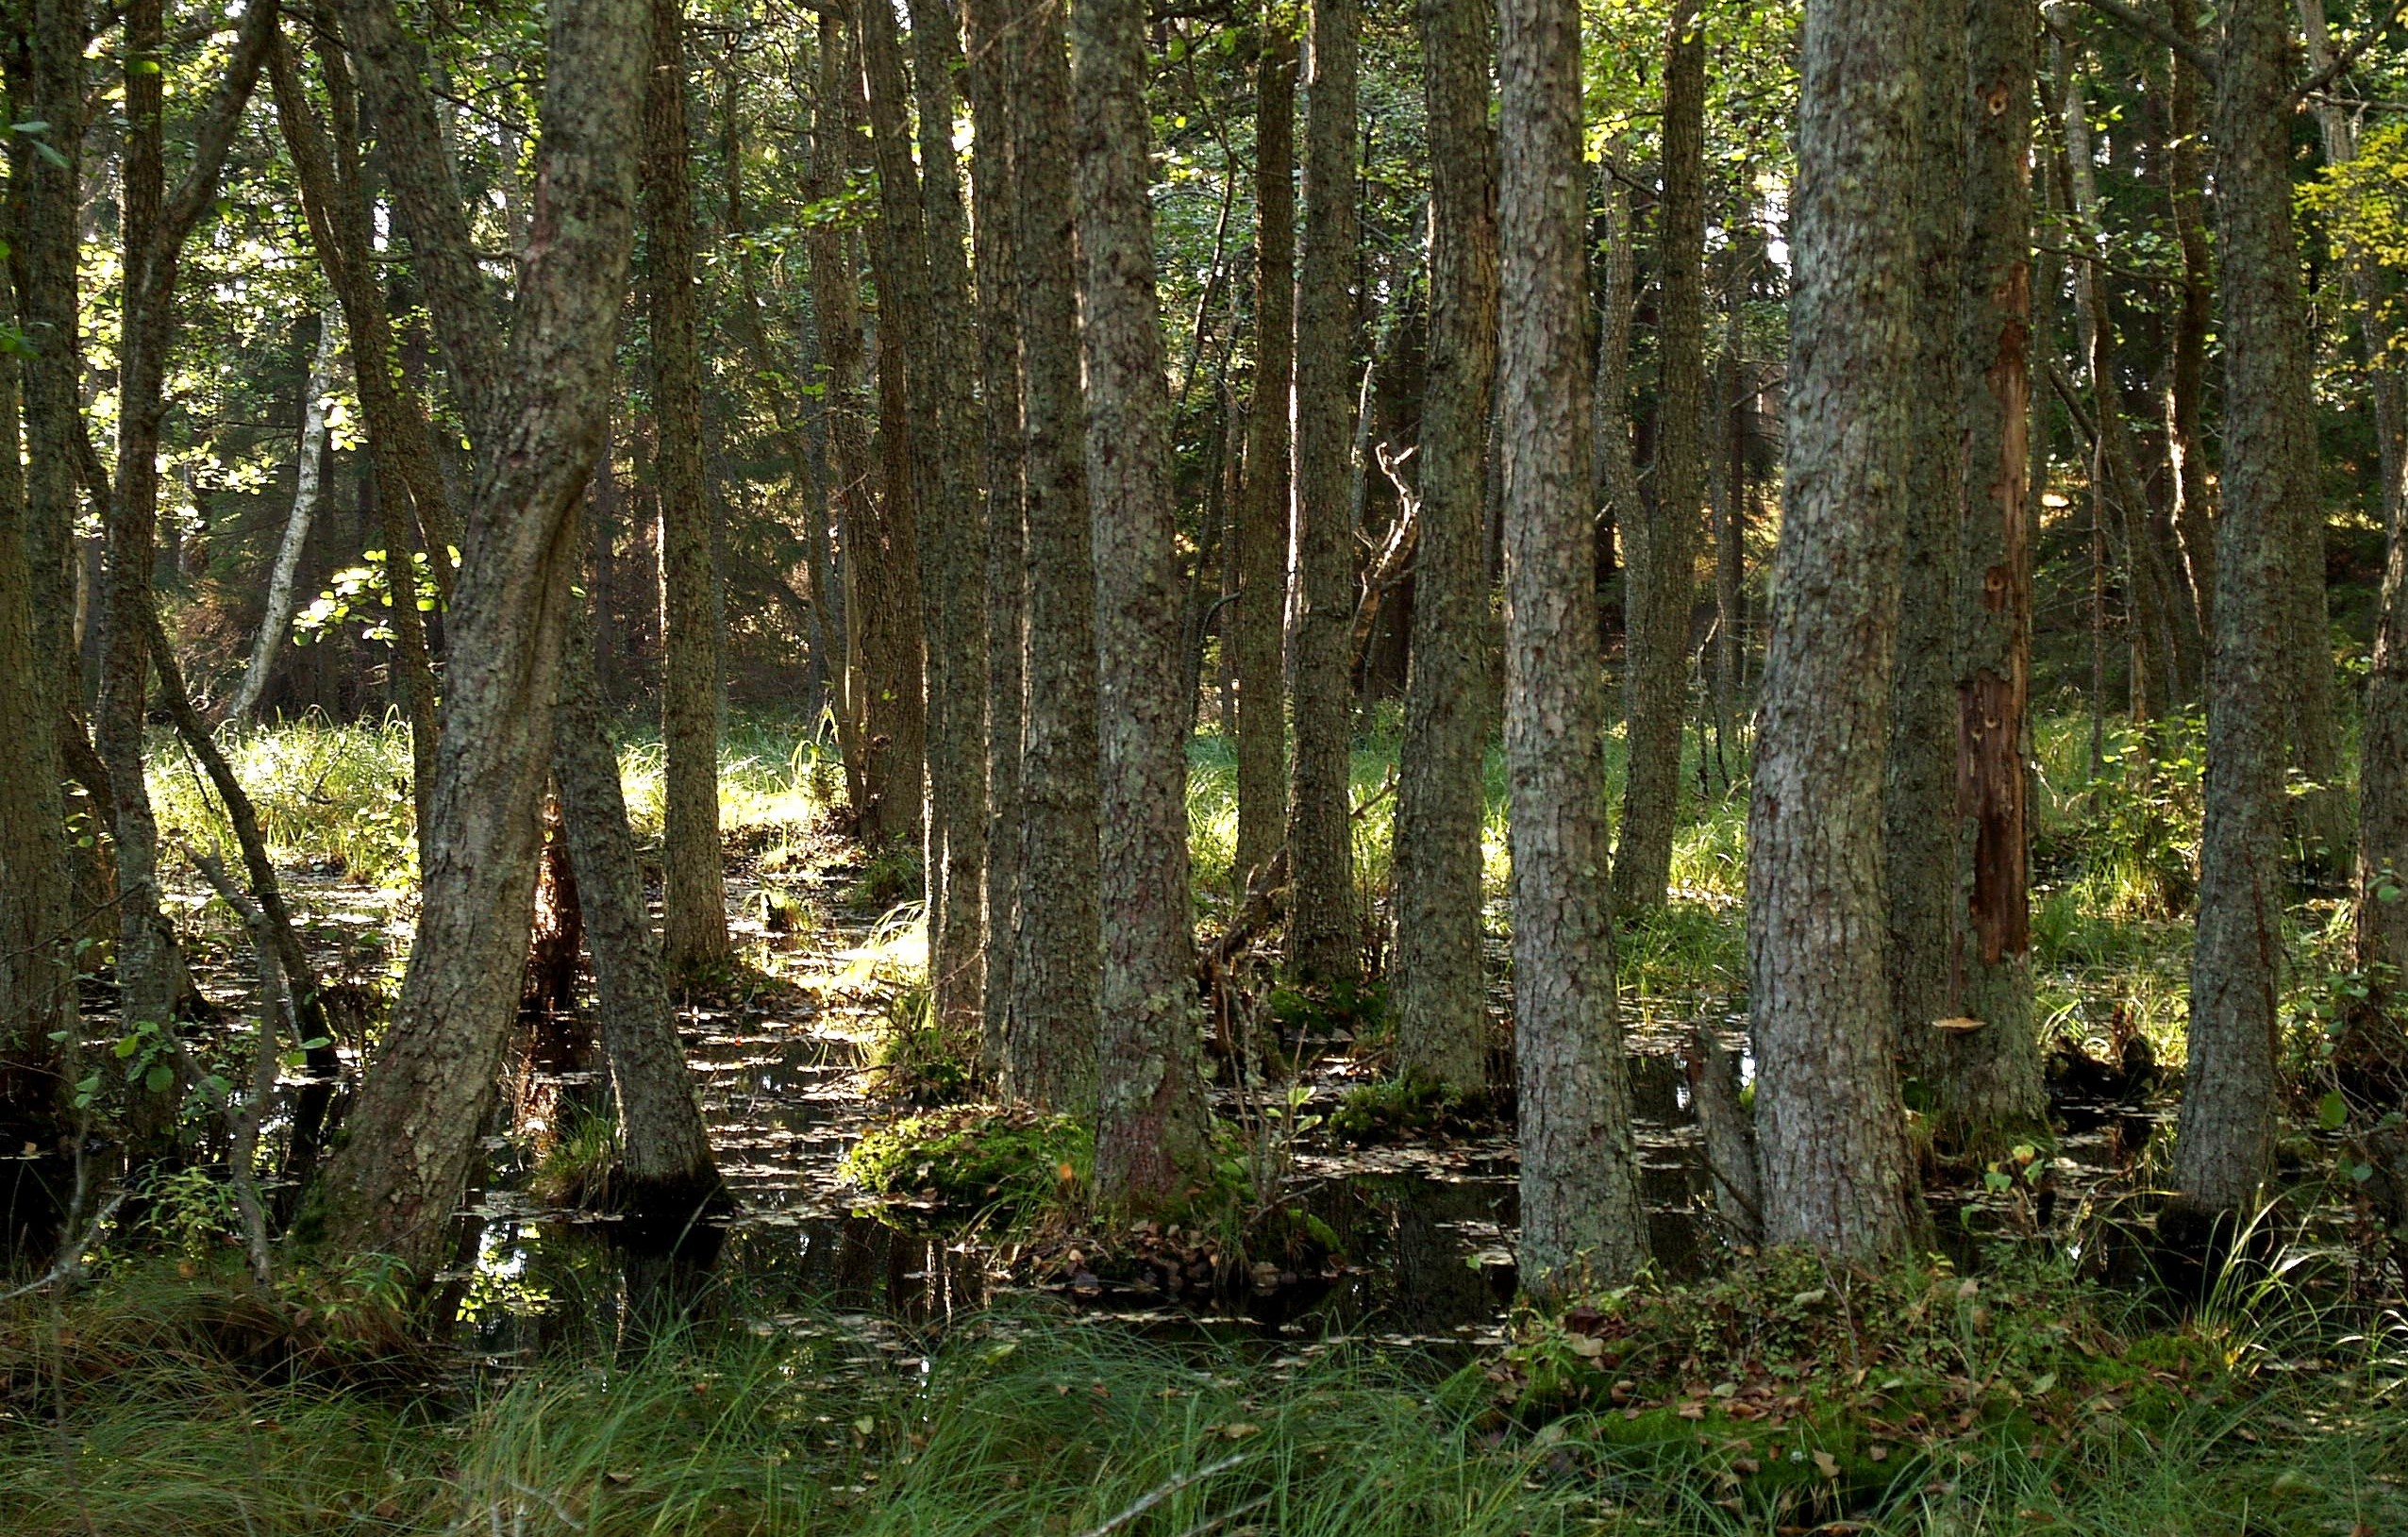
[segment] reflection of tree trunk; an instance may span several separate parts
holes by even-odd
[[[1210,1164],[1209,1119],[1200,1072],[1185,792],[1190,702],[1182,697],[1170,408],[1164,369],[1146,153],[1145,0],[1074,0],[1071,25],[1078,119],[1082,338],[1089,409],[1086,446],[1095,561],[1100,781],[1100,897],[1112,921],[1103,928],[1095,1195],[1107,1209],[1159,1212],[1180,1199]]]
[[[1580,1257],[1607,1283],[1636,1269],[1647,1252],[1614,981],[1613,925],[1600,877],[1605,862],[1601,680],[1597,670],[1591,562],[1589,369],[1585,352],[1579,8],[1569,0],[1509,0],[1501,7],[1499,242],[1501,254],[1497,423],[1503,455],[1506,586],[1506,748],[1511,784],[1514,998],[1521,1168],[1521,1273],[1525,1286],[1542,1293],[1564,1280]]]
[[[264,614],[247,666],[226,717],[242,721],[257,707],[293,612],[296,573],[316,510],[326,453],[326,399],[333,385],[333,370],[340,344],[339,310],[331,306],[321,313],[318,342],[304,386],[294,495],[272,570]]]
[[[1492,691],[1488,574],[1482,555],[1487,435],[1496,370],[1497,276],[1494,136],[1489,125],[1490,8],[1481,0],[1426,7],[1422,18],[1431,169],[1430,355],[1423,404],[1412,644],[1394,840],[1396,908],[1393,993],[1400,1072],[1475,1095],[1485,1089],[1487,1018],[1481,974],[1483,771]]]
[[[1696,7],[1674,7],[1666,39],[1663,193],[1659,230],[1661,301],[1658,321],[1659,388],[1654,447],[1654,493],[1623,526],[1627,560],[1627,769],[1620,834],[1613,858],[1614,907],[1622,914],[1663,906],[1667,898],[1671,848],[1678,813],[1697,541],[1703,487],[1701,435],[1705,383],[1702,358],[1704,213],[1703,124],[1705,83],[1703,21]]]

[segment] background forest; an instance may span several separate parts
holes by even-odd
[[[11,1532],[1915,1532],[2382,1533],[2408,1526],[2408,12],[2344,0],[1273,0],[1259,6],[1102,0],[0,0],[0,1529]]]

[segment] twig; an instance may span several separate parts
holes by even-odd
[[[1165,1482],[1102,1524],[1081,1533],[1079,1537],[1106,1537],[1185,1488],[1235,1467],[1250,1460],[1253,1454],[1242,1453],[1202,1468],[1191,1470]]]
[[[2216,58],[2196,42],[2183,36],[2165,20],[2143,11],[2122,0],[2083,0],[2089,7],[2113,20],[2126,29],[2161,42],[2210,80],[2215,79],[2218,74]]]
[[[62,1250],[61,1256],[43,1275],[33,1281],[0,1295],[0,1304],[8,1303],[34,1293],[62,1279],[71,1279],[81,1272],[80,1255],[97,1240],[99,1233],[125,1199],[125,1193],[120,1190],[110,1197],[96,1213],[71,1249]]]
[[[273,1255],[263,1207],[252,1170],[262,1114],[277,1082],[277,1019],[289,1009],[273,922],[259,904],[233,881],[218,860],[183,843],[178,845],[220,896],[242,917],[253,935],[259,988],[258,1027],[249,1094],[239,1109],[193,1061],[182,1044],[170,1037],[179,1066],[217,1109],[229,1133],[229,1178],[243,1224],[246,1249],[257,1285],[264,1292],[273,1284]]]
[[[2366,32],[2322,67],[2298,89],[2297,95],[2301,98],[2316,95],[2344,75],[2383,35],[2392,24],[2408,18],[2408,8],[2395,9],[2390,19],[2371,23]],[[2320,27],[2316,37],[2322,38]]]

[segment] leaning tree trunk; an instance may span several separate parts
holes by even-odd
[[[565,623],[551,762],[560,799],[562,827],[582,908],[586,943],[594,965],[598,1030],[618,1107],[621,1166],[611,1204],[677,1237],[698,1211],[721,1195],[721,1182],[677,1028],[659,944],[651,929],[615,753],[594,673],[595,616],[585,605],[573,602]]]
[[[2299,553],[2299,505],[2312,499],[2313,428],[2305,308],[2290,211],[2288,19],[2282,0],[2232,0],[2226,6],[2215,115],[2227,400],[2217,548],[2216,640],[2210,677],[2199,892],[2193,961],[2188,1064],[2173,1172],[2184,1206],[2202,1213],[2246,1215],[2271,1166],[2276,1125],[2277,965],[2282,952],[2283,883],[2279,863],[2283,806],[2284,694],[2298,684],[2290,625],[2297,611],[2285,564]]]
[[[1501,8],[1499,431],[1503,459],[1507,616],[1505,727],[1512,814],[1512,900],[1524,1285],[1541,1293],[1588,1278],[1610,1283],[1637,1270],[1647,1252],[1615,994],[1613,928],[1607,905],[1601,738],[1603,708],[1591,584],[1582,167],[1580,11],[1570,0],[1506,0]]]
[[[321,312],[318,342],[304,387],[294,496],[273,565],[264,615],[241,683],[226,715],[230,720],[242,721],[251,714],[263,692],[295,607],[295,577],[319,500],[325,454],[327,393],[333,387],[333,373],[340,347],[339,309],[331,305]]]
[[[1765,1237],[1854,1258],[1902,1250],[1916,1228],[1882,956],[1885,914],[1880,834],[1898,576],[1915,394],[1914,149],[1922,107],[1916,80],[1894,67],[1896,40],[1914,37],[1920,10],[1907,0],[1808,0],[1801,46],[1802,92],[1791,236],[1795,262],[1786,497],[1776,559],[1748,835],[1747,923]]]
[[[1613,859],[1614,907],[1621,914],[1664,906],[1667,898],[1671,850],[1679,805],[1689,634],[1695,601],[1695,563],[1703,484],[1701,436],[1704,406],[1703,312],[1705,47],[1702,18],[1694,4],[1676,4],[1668,27],[1665,60],[1663,194],[1659,231],[1661,294],[1658,332],[1659,378],[1653,495],[1623,526],[1627,556],[1627,774],[1619,839]]]
[[[1481,0],[1455,0],[1425,6],[1422,22],[1432,187],[1430,241],[1430,338],[1420,436],[1420,498],[1409,676],[1394,840],[1396,897],[1392,992],[1401,1073],[1475,1096],[1485,1089],[1486,1004],[1481,977],[1483,770],[1491,701],[1488,577],[1484,558],[1486,446],[1497,359],[1497,253],[1494,136],[1489,125],[1492,8]]]
[[[981,769],[986,698],[985,514],[978,481],[978,407],[974,395],[978,366],[960,172],[954,149],[954,79],[963,58],[950,0],[915,0],[911,6],[920,156],[930,295],[930,346],[938,432],[934,466],[941,500],[923,503],[924,610],[932,621],[928,631],[931,727],[928,765],[934,828],[942,828],[940,905],[928,914],[931,992],[938,1016],[965,1033],[979,1030],[982,1019],[982,927],[988,817]]]
[[[1089,513],[1077,309],[1071,92],[1061,9],[1048,0],[1011,29],[1015,91],[1009,109],[1016,181],[1015,233],[1026,446],[1027,678],[1021,776],[1021,890],[1034,898],[1021,903],[1004,1086],[1012,1095],[1049,1110],[1083,1113],[1095,1097],[1100,944],[1095,560]]]
[[[1957,509],[1963,426],[1959,391],[1939,384],[1957,377],[1957,330],[1965,236],[1966,29],[1957,9],[1931,8],[1915,34],[1926,88],[1915,143],[1912,192],[1915,247],[1913,339],[1915,376],[1930,383],[1910,401],[1909,483],[1901,532],[1897,646],[1891,672],[1890,716],[1882,815],[1889,1006],[1905,1073],[1929,1088],[1947,1068],[1938,1023],[1957,1014],[1951,973],[1958,906],[1957,744],[1958,697],[1951,660],[1961,523]]]
[[[1108,1209],[1157,1213],[1179,1203],[1210,1168],[1209,1121],[1200,1071],[1185,800],[1188,700],[1181,697],[1180,619],[1169,422],[1148,186],[1145,0],[1075,0],[1071,25],[1079,121],[1079,248],[1083,270],[1081,315],[1088,397],[1086,452],[1095,556],[1100,767],[1100,896],[1112,920],[1104,929],[1095,1192]]]
[[[962,11],[969,62],[963,81],[975,122],[972,200],[979,348],[978,374],[984,429],[985,548],[973,557],[979,569],[964,577],[984,582],[984,794],[988,815],[982,893],[981,1063],[990,1079],[1000,1083],[1008,1037],[1019,896],[1020,762],[1026,653],[1024,541],[1026,465],[1016,298],[1015,176],[1009,122],[1011,96],[1017,88],[1005,34],[1012,23],[997,0],[967,0]]]
[[[448,689],[421,912],[400,998],[352,1110],[352,1124],[376,1132],[353,1136],[327,1164],[317,1224],[335,1248],[394,1255],[425,1283],[450,1252],[450,1216],[464,1189],[507,1044],[529,930],[541,793],[549,762],[560,654],[577,560],[575,508],[606,429],[617,324],[630,251],[645,12],[637,0],[574,0],[552,9],[537,205],[493,427],[481,450],[449,637]]]
[[[1230,556],[1238,579],[1229,620],[1238,690],[1235,747],[1239,827],[1233,874],[1240,892],[1278,853],[1285,831],[1283,638],[1286,610],[1291,489],[1291,404],[1295,351],[1294,97],[1297,65],[1296,39],[1275,9],[1266,20],[1256,76],[1256,196],[1257,223],[1254,368],[1242,486]]]
[[[1354,525],[1349,460],[1353,426],[1351,368],[1359,229],[1356,182],[1358,32],[1357,0],[1313,0],[1303,182],[1306,213],[1298,278],[1294,423],[1295,496],[1288,666],[1292,747],[1286,836],[1290,863],[1287,968],[1299,980],[1344,987],[1360,977],[1361,937],[1352,879],[1349,748],[1352,702],[1347,656],[1354,607]]]
[[[694,277],[696,238],[691,182],[681,0],[650,0],[642,178],[653,412],[660,431],[651,463],[659,518],[662,654],[661,679],[664,781],[662,889],[664,961],[674,976],[703,976],[725,968],[733,958],[727,919],[717,775],[720,650],[714,536],[704,465],[699,317]]]
[[[2031,946],[2027,749],[2032,634],[2032,559],[2029,537],[2032,407],[2031,155],[2036,26],[2031,0],[1974,0],[1965,12],[1969,74],[1940,92],[1965,134],[1963,292],[1955,328],[1962,423],[1953,646],[1956,703],[1953,893],[1951,975],[1959,988],[1950,1015],[1981,1025],[1939,1032],[1910,1017],[1898,1022],[1909,1039],[1922,1038],[1934,1131],[1943,1142],[1995,1154],[2018,1136],[2046,1136],[2047,1108],[2033,1012]]]

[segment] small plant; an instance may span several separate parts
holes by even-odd
[[[1010,1218],[1028,1218],[1046,1208],[1064,1209],[1079,1203],[1093,1173],[1093,1133],[1075,1117],[1037,1113],[1024,1109],[975,1106],[914,1116],[865,1134],[844,1157],[844,1176],[864,1190],[881,1195],[920,1198],[954,1215],[996,1211]]]
[[[903,986],[889,1000],[878,1037],[870,1045],[869,1060],[877,1088],[887,1096],[925,1107],[957,1104],[970,1094],[977,1087],[978,1043],[967,1031],[937,1019],[925,983]]]
[[[1459,1094],[1423,1078],[1410,1077],[1357,1085],[1346,1090],[1328,1119],[1331,1131],[1340,1140],[1360,1145],[1406,1140],[1463,1129],[1472,1118],[1472,1106]]]

